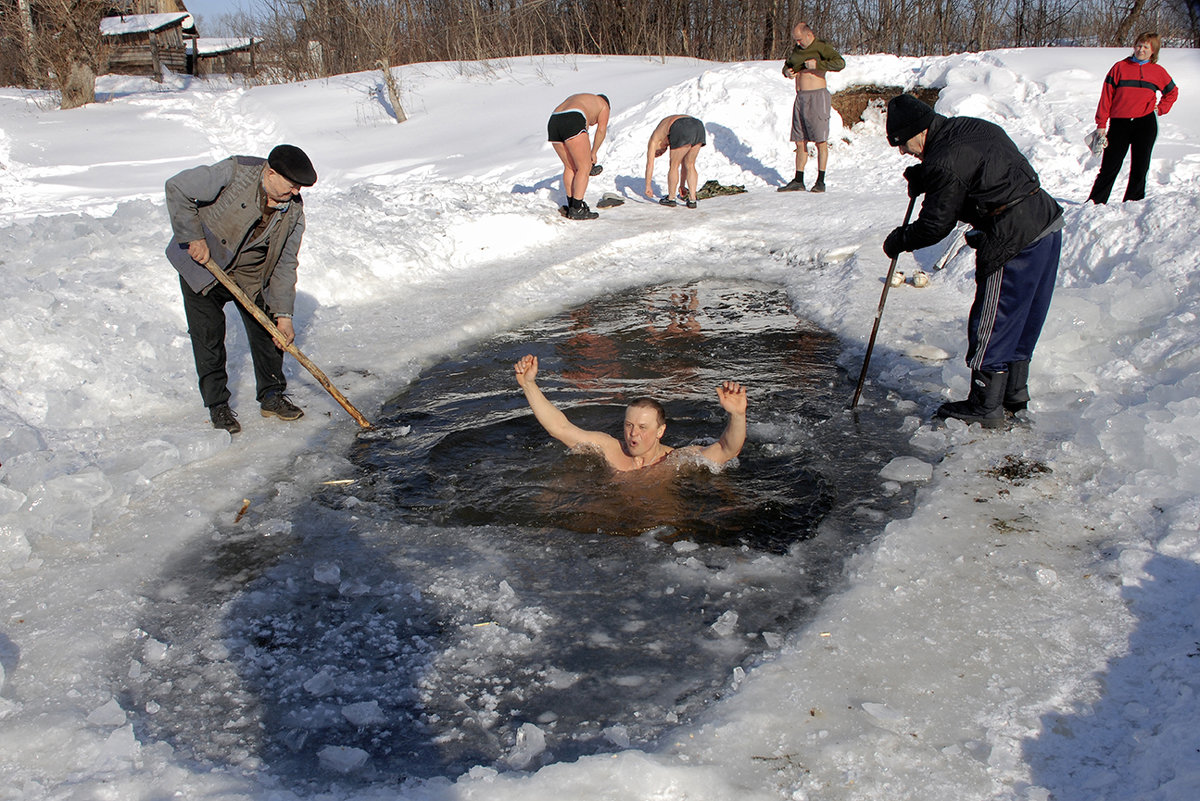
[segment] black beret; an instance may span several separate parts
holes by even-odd
[[[289,144],[282,144],[275,147],[270,153],[267,160],[270,167],[288,180],[303,187],[309,187],[316,183],[317,175],[309,157],[299,148]]]
[[[935,116],[933,108],[914,96],[907,94],[902,94],[889,101],[887,108],[886,123],[886,133],[889,144],[894,147],[902,145],[918,134],[927,129]]]

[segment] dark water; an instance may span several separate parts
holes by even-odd
[[[377,415],[379,430],[362,436],[348,454],[307,454],[298,461],[297,473],[347,476],[349,483],[307,488],[286,481],[241,524],[224,528],[185,555],[157,589],[142,629],[171,647],[159,662],[140,656],[138,675],[123,679],[125,708],[137,711],[139,737],[164,740],[196,759],[261,772],[292,788],[315,791],[460,774],[475,765],[522,769],[628,746],[649,747],[737,685],[739,670],[770,654],[842,581],[844,561],[895,516],[908,514],[909,494],[886,494],[877,472],[892,457],[907,452],[899,414],[883,408],[855,417],[844,410],[854,387],[836,368],[837,340],[792,316],[785,292],[770,286],[707,280],[622,293],[493,338],[426,370]],[[633,396],[653,395],[667,406],[669,445],[711,442],[726,425],[714,389],[725,378],[748,386],[750,438],[740,458],[718,473],[700,465],[616,475],[595,454],[569,453],[538,426],[513,378],[512,363],[527,352],[540,356],[542,389],[578,425],[619,435],[624,406]]]
[[[839,436],[796,459],[803,442],[845,404],[835,363],[839,345],[834,338],[793,317],[782,289],[707,281],[686,286],[642,289],[611,297],[489,341],[459,359],[438,364],[385,406],[381,417],[382,437],[364,439],[354,458],[370,475],[370,484],[404,519],[448,525],[509,524],[611,534],[636,534],[654,530],[657,536],[778,550],[809,536],[833,506],[839,469],[829,467],[842,454],[855,461],[860,444]],[[596,454],[568,454],[538,426],[513,378],[511,365],[527,352],[539,356],[539,385],[576,425],[620,437],[625,405],[645,394],[663,402],[669,417],[665,445],[711,444],[723,430],[727,417],[716,400],[715,389],[724,379],[736,379],[749,387],[751,438],[737,465],[717,474],[698,464],[683,470],[671,465],[631,474],[613,473]],[[407,436],[395,436],[401,427],[412,427]]]

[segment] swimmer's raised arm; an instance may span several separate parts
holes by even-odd
[[[736,457],[740,452],[746,440],[747,430],[746,414],[748,405],[745,387],[734,381],[726,381],[716,390],[720,404],[729,414],[729,421],[718,442],[701,449],[701,455],[721,466]]]
[[[517,382],[524,392],[527,401],[537,420],[551,436],[571,448],[582,443],[589,443],[600,447],[607,457],[609,451],[613,448],[620,452],[620,443],[614,438],[602,432],[584,430],[571,423],[564,414],[548,400],[537,385],[538,361],[534,355],[527,355],[513,365]]]

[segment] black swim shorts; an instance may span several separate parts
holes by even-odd
[[[547,126],[548,138],[549,142],[563,142],[587,131],[587,120],[584,112],[572,109],[560,112],[555,112],[551,115]]]

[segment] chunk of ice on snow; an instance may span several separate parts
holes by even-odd
[[[160,662],[166,657],[168,649],[167,645],[153,638],[148,638],[143,646],[143,657],[146,662]]]
[[[115,763],[126,763],[136,759],[140,751],[140,746],[133,732],[132,723],[114,729],[97,755],[96,764],[100,766],[111,766]]]
[[[87,717],[87,722],[93,726],[106,727],[115,727],[124,725],[127,721],[126,713],[114,698],[92,711]]]
[[[26,496],[22,493],[16,491],[4,486],[0,486],[0,515],[10,514],[16,511],[23,506],[26,500]]]
[[[932,477],[932,465],[914,457],[904,456],[892,459],[880,472],[880,476],[886,479],[900,482],[929,481]]]
[[[919,343],[911,346],[906,350],[906,355],[928,361],[943,361],[950,358],[950,354],[945,350],[935,346],[923,343]]]
[[[209,427],[205,427],[183,433],[167,433],[162,437],[168,442],[175,446],[181,464],[185,464],[206,459],[224,450],[230,445],[231,439],[228,433],[222,429],[216,429]]]
[[[28,561],[32,553],[32,547],[24,534],[8,526],[0,527],[0,575],[24,566]]]
[[[861,706],[870,716],[882,722],[898,722],[904,719],[903,715],[893,710],[885,704],[872,702],[864,702]]]

